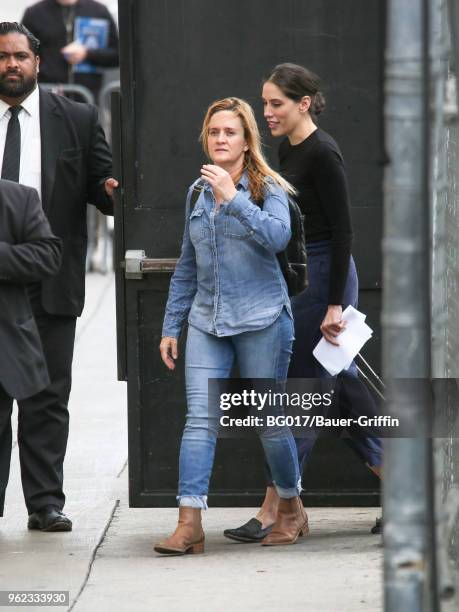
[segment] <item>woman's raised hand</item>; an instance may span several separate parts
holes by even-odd
[[[341,305],[329,305],[324,319],[320,327],[322,334],[327,341],[336,346],[339,346],[339,342],[336,339],[340,333],[344,330],[346,323],[342,318],[342,309]]]
[[[218,166],[210,164],[204,164],[201,169],[201,177],[211,185],[215,196],[220,198],[224,201],[231,201],[237,193],[233,180],[228,172],[222,168]]]
[[[161,340],[160,346],[159,347],[162,359],[165,365],[171,370],[175,370],[175,361],[178,357],[178,344],[176,338],[164,336]]]

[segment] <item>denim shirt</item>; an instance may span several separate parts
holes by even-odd
[[[198,180],[189,189],[186,202],[186,220],[180,257],[171,280],[162,333],[163,336],[178,337],[187,316],[189,324],[205,332],[218,336],[229,336],[248,331],[263,329],[275,321],[284,306],[292,317],[286,282],[275,254],[287,246],[291,236],[290,219],[287,196],[283,189],[271,181],[267,184],[263,210],[251,201],[247,175],[243,174],[237,187],[238,192],[230,202],[223,202],[217,212],[215,199],[210,185],[206,182],[190,214],[191,194]]]

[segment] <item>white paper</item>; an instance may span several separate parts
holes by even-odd
[[[366,315],[360,312],[351,306],[348,306],[343,313],[343,318],[347,323],[346,328],[341,332],[337,338],[340,346],[335,346],[328,342],[323,337],[319,342],[313,351],[313,355],[330,374],[334,376],[343,370],[349,368],[354,358],[365,344],[371,337],[373,332],[369,326],[365,323]]]

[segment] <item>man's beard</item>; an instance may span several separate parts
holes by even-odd
[[[19,77],[17,81],[8,82],[5,79],[15,73],[7,73],[0,76],[0,96],[12,98],[17,98],[25,96],[35,88],[36,84],[36,76],[30,77],[25,77],[21,75],[16,75]]]

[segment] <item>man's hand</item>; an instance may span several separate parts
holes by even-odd
[[[87,48],[79,42],[75,41],[61,48],[61,52],[64,56],[67,62],[73,65],[78,64],[82,62],[86,59],[87,55]]]
[[[104,185],[106,194],[110,197],[113,197],[114,190],[119,187],[119,183],[116,179],[112,178],[108,178],[107,180],[106,178]]]
[[[160,346],[159,347],[162,359],[166,366],[171,370],[175,369],[175,361],[178,357],[178,351],[177,340],[176,338],[164,336],[161,340]]]
[[[237,192],[230,174],[225,170],[217,165],[206,164],[201,167],[201,177],[211,185],[215,196],[220,198],[225,201],[229,201],[233,199]]]
[[[322,334],[327,341],[336,346],[340,346],[336,339],[340,333],[344,330],[346,323],[342,318],[342,309],[341,305],[329,305],[326,315],[320,327]]]

